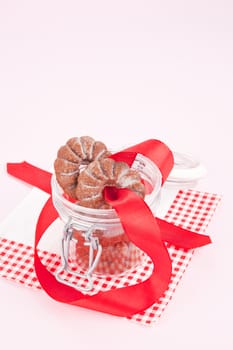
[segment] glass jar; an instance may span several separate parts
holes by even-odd
[[[60,282],[71,285],[61,277],[60,272],[64,269],[65,271],[87,279],[88,283],[85,287],[77,286],[75,288],[82,291],[87,291],[92,289],[93,285],[92,278],[92,273],[105,276],[124,273],[140,264],[145,257],[144,253],[130,241],[124,231],[119,218],[114,209],[96,209],[80,206],[68,200],[64,195],[63,191],[57,182],[55,176],[52,176],[52,197],[54,205],[58,212],[60,217],[64,224],[64,232],[62,242],[62,265],[56,273],[56,277]],[[149,159],[138,153],[133,163],[132,168],[138,171],[145,186],[146,190],[145,201],[154,214],[158,204],[162,180],[160,171],[156,165]]]

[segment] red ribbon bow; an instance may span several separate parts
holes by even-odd
[[[94,295],[85,295],[73,288],[59,283],[51,272],[50,273],[42,263],[37,252],[37,246],[46,229],[58,218],[58,214],[53,205],[51,196],[45,204],[39,216],[36,227],[34,251],[34,260],[35,270],[39,281],[44,290],[54,299],[58,301],[95,310],[115,315],[128,317],[145,310],[159,300],[167,289],[170,281],[172,269],[171,260],[164,242],[186,249],[196,248],[211,243],[209,236],[199,234],[183,229],[165,221],[154,217],[150,209],[144,201],[133,192],[127,189],[116,189],[113,197],[111,192],[107,187],[104,192],[105,198],[117,212],[125,232],[131,241],[150,257],[154,265],[151,276],[146,280],[138,284],[98,293]],[[159,140],[148,140],[110,156],[118,161],[124,161],[131,166],[138,152],[151,159],[161,170],[163,184],[173,167],[173,155],[169,148]],[[7,169],[8,173],[51,194],[51,173],[38,168],[26,162],[20,163],[7,163]]]

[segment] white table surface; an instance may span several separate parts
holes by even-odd
[[[233,344],[232,261],[232,172],[233,62],[233,2],[229,0],[165,1],[52,1],[13,1],[0,1],[0,143],[0,220],[4,219],[31,189],[5,174],[5,163],[25,160],[46,169],[51,169],[58,147],[72,136],[89,135],[106,142],[111,148],[116,149],[151,138],[161,139],[174,150],[189,153],[199,158],[209,171],[207,177],[199,183],[198,189],[223,195],[223,200],[207,231],[212,234],[213,244],[197,251],[172,300],[166,309],[159,323],[150,327],[141,326],[127,320],[54,302],[44,293],[34,291],[0,278],[0,345],[2,349],[66,349],[70,348],[97,349],[172,349],[218,349],[231,350]]]

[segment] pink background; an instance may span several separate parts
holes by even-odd
[[[208,171],[207,177],[198,185],[198,189],[223,195],[223,200],[208,230],[215,243],[198,251],[159,323],[148,328],[123,319],[65,305],[54,302],[46,295],[0,279],[0,328],[1,332],[0,345],[5,349],[75,348],[115,349],[122,348],[194,349],[208,347],[212,349],[229,349],[233,346],[232,326],[233,322],[232,297],[232,230],[230,224],[232,213],[232,174],[233,60],[233,4],[231,0],[163,1],[52,1],[0,1],[0,141],[0,221],[24,198],[30,189],[5,174],[5,162],[26,160],[46,169],[51,169],[58,147],[72,136],[89,135],[104,141],[114,150],[150,138],[158,138],[167,143],[173,150],[192,154],[200,159]]]

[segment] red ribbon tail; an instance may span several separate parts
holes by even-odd
[[[49,172],[41,169],[31,164],[24,161],[23,162],[17,163],[7,163],[7,173],[19,179],[48,193],[51,194],[51,185],[50,183],[52,174]]]
[[[158,224],[162,235],[162,240],[179,247],[186,249],[191,249],[203,246],[208,244],[211,243],[211,239],[208,235],[200,234],[184,229],[173,224],[160,219],[156,218]]]

